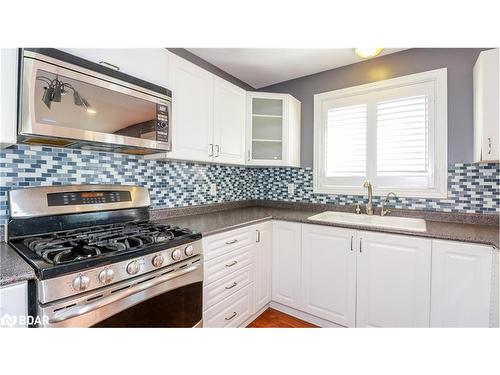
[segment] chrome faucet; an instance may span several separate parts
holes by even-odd
[[[364,187],[368,189],[368,202],[366,206],[366,214],[371,215],[373,215],[372,189],[372,186],[370,182],[371,181],[365,180],[363,186]]]
[[[395,198],[398,199],[397,195],[393,192],[389,192],[386,196],[384,200],[381,203],[381,216],[385,216],[385,215],[390,213],[391,211],[387,209],[384,209],[384,204],[387,203],[388,200],[391,195]]]

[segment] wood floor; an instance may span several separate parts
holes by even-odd
[[[276,310],[271,308],[269,308],[265,311],[251,323],[246,328],[318,328],[314,325],[309,323]]]

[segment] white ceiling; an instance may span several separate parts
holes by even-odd
[[[334,49],[290,49],[258,48],[191,48],[187,50],[254,87],[258,88],[331,69],[366,60],[358,57],[352,48]],[[381,55],[385,55],[403,50],[403,48],[389,48],[382,51]]]

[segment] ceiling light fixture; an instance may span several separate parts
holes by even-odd
[[[382,52],[383,48],[355,48],[354,51],[359,57],[367,59],[372,58],[377,56]]]
[[[95,114],[96,111],[85,98],[82,97],[77,90],[75,90],[73,86],[67,83],[60,81],[57,76],[51,80],[50,78],[42,76],[37,76],[37,80],[41,80],[48,85],[44,88],[44,92],[42,96],[42,101],[50,110],[52,102],[61,102],[62,96],[67,92],[66,88],[73,90],[73,98],[74,104],[83,108],[90,114]]]

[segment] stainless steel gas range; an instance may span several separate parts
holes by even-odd
[[[29,284],[30,306],[30,315],[36,316],[40,327],[190,327],[201,326],[202,314],[202,291],[203,269],[201,235],[190,230],[157,223],[149,221],[150,198],[147,189],[141,187],[118,185],[73,185],[69,186],[38,187],[13,190],[9,192],[10,219],[8,226],[8,242],[35,270],[37,279]]]

